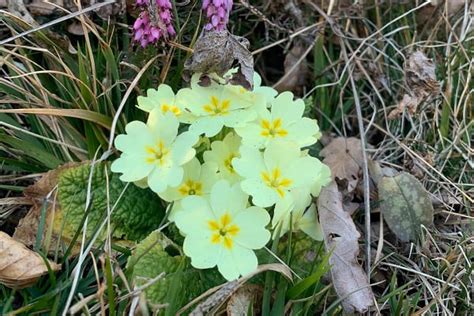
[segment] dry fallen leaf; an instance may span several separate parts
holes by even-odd
[[[46,227],[50,226],[54,219],[54,213],[59,211],[59,205],[53,201],[55,196],[52,194],[58,182],[59,175],[66,170],[80,165],[83,163],[67,163],[42,175],[40,179],[32,185],[28,186],[23,192],[26,198],[33,204],[26,216],[21,219],[14,233],[13,238],[21,242],[30,248],[35,244],[41,215],[42,208],[47,197],[50,201],[46,212]],[[60,240],[58,236],[48,234],[47,229],[44,229],[42,238],[41,239],[43,242],[42,246],[49,250],[54,251]],[[78,250],[80,246],[76,245],[74,251]],[[46,241],[48,241],[49,245],[45,245]]]
[[[266,271],[273,271],[279,273],[291,282],[293,281],[291,271],[286,265],[275,263],[267,264],[259,265],[255,271],[234,281],[231,281],[210,289],[193,300],[179,310],[176,314],[177,316],[181,315],[189,308],[207,296],[207,299],[196,306],[194,310],[189,315],[199,316],[204,315],[208,315],[210,311],[219,306],[229,298],[239,288],[254,276]]]
[[[275,87],[275,89],[281,92],[286,91],[292,91],[296,94],[300,94],[309,74],[308,64],[305,58],[300,61],[300,59],[303,55],[307,49],[307,48],[300,44],[297,44],[288,52],[285,58],[284,65],[284,73],[283,80],[280,80]]]
[[[436,68],[432,60],[426,57],[424,53],[420,51],[416,51],[409,56],[404,65],[405,82],[410,91],[417,97],[425,97],[439,93],[440,83],[437,81],[435,72]]]
[[[240,65],[239,70],[230,80],[231,83],[241,85],[250,90],[253,86],[253,55],[248,51],[249,43],[245,38],[233,35],[228,30],[216,31],[206,31],[204,29],[193,48],[193,53],[189,59],[185,61],[184,70],[184,76],[187,81],[193,73],[199,73],[206,74],[215,73],[222,77],[233,65],[236,60]]]
[[[0,231],[0,283],[11,288],[23,288],[33,285],[41,275],[48,273],[48,269],[43,258],[35,252],[29,249],[21,243],[15,240],[8,235]],[[48,263],[52,271],[58,271],[61,266],[48,260]]]
[[[108,20],[110,18],[119,17],[123,16],[126,12],[127,6],[127,1],[125,0],[116,0],[115,2],[105,6],[101,7],[98,9],[94,11],[100,18],[104,20]],[[90,5],[93,5],[102,2],[101,0],[90,0]]]
[[[80,163],[73,162],[64,164],[43,174],[40,179],[33,184],[27,187],[23,192],[26,198],[31,199],[34,203],[38,204],[42,204],[44,199],[54,188],[57,184],[59,175],[65,170],[75,167],[87,162]]]
[[[413,115],[415,114],[419,104],[421,103],[422,99],[422,98],[411,96],[407,94],[405,94],[400,102],[399,101],[398,107],[391,111],[388,115],[388,119],[391,120],[398,118],[402,115],[406,108],[409,115]]]
[[[394,119],[398,117],[407,109],[409,115],[413,115],[416,114],[418,106],[423,102],[438,95],[440,91],[440,84],[436,79],[436,68],[433,62],[420,51],[416,51],[408,57],[404,65],[404,76],[405,82],[408,92],[404,95],[397,108],[390,112],[388,118],[390,119]]]
[[[373,303],[374,296],[369,284],[367,275],[357,261],[359,250],[358,240],[360,236],[348,212],[343,210],[342,195],[339,191],[336,183],[332,182],[331,184],[323,188],[320,194],[318,202],[318,210],[320,222],[323,231],[326,250],[332,252],[329,262],[331,266],[331,274],[334,288],[339,297],[343,298],[342,305],[345,311],[349,313],[357,312],[362,313],[368,310]]]
[[[248,311],[251,304],[255,305],[253,309],[254,314],[259,314],[259,308],[261,300],[262,300],[263,290],[261,286],[253,284],[247,284],[237,290],[230,298],[227,304],[226,310],[228,316],[244,316],[248,315]]]
[[[338,137],[330,142],[320,153],[324,158],[323,162],[330,167],[333,179],[336,180],[347,180],[347,192],[351,192],[356,188],[360,178],[359,174],[360,172],[363,159],[360,140],[356,138],[350,138]]]
[[[79,36],[83,36],[84,34],[84,28],[82,27],[82,23],[75,21],[71,22],[73,23],[68,24],[67,29],[68,32],[74,35]]]

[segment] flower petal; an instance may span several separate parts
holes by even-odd
[[[259,207],[251,207],[240,212],[235,217],[233,223],[242,228],[234,238],[235,242],[243,247],[251,249],[260,249],[266,245],[270,238],[270,232],[264,228],[270,222],[270,217],[267,211]]]
[[[229,204],[229,199],[232,193],[231,187],[228,181],[224,180],[220,180],[214,184],[211,190],[211,198],[210,203],[212,210],[216,217],[216,218],[220,218],[224,213],[234,210],[235,213],[235,209],[229,210],[230,202]]]
[[[213,213],[210,207],[208,200],[202,197],[198,196],[189,196],[181,200],[181,207],[180,211],[176,213],[174,217],[175,221],[177,227],[186,234],[190,234],[194,232],[201,234],[209,231],[207,222],[210,220],[215,220],[216,218]]]
[[[287,91],[282,93],[272,102],[272,106],[271,110],[273,118],[284,118],[288,122],[292,122],[300,119],[303,115],[305,106],[303,100],[299,99],[293,100],[294,96],[292,92]]]
[[[313,184],[315,179],[319,173],[322,167],[318,159],[310,156],[305,156],[295,160],[287,167],[287,171],[286,175],[293,180],[292,186],[293,188],[304,187],[309,187]]]
[[[263,148],[267,140],[267,138],[261,135],[262,129],[260,125],[256,123],[248,123],[247,125],[243,127],[239,127],[235,128],[236,133],[242,138],[243,143],[247,144],[246,145],[258,148]]]
[[[252,196],[252,203],[257,206],[264,207],[269,207],[276,203],[280,198],[277,192],[273,189],[264,184],[262,181],[252,178],[254,179],[246,179],[241,182],[241,186],[243,191]]]
[[[266,169],[262,155],[258,149],[247,145],[242,145],[240,148],[240,152],[241,158],[233,158],[232,164],[236,172],[240,175],[245,178],[256,178],[260,177],[261,172],[266,170]]]
[[[301,155],[299,147],[296,143],[279,140],[276,140],[269,143],[264,153],[264,158],[265,164],[269,170],[273,170],[275,168],[280,168],[283,173],[288,167],[291,163],[298,159]]]
[[[148,176],[153,170],[154,166],[145,162],[145,158],[143,157],[127,155],[128,154],[122,154],[122,156],[113,162],[111,166],[111,172],[122,173],[120,177],[121,180],[127,182],[131,182],[140,180]]]
[[[161,109],[155,107],[150,113],[147,122],[147,124],[151,129],[156,140],[156,141],[161,140],[167,147],[175,140],[178,133],[179,122],[175,115],[170,112],[162,113]]]
[[[210,232],[202,235],[195,234],[186,236],[183,246],[183,250],[185,254],[191,258],[191,265],[196,268],[201,269],[211,268],[218,264],[221,260],[223,249],[221,245],[217,244],[211,242],[211,236]]]
[[[222,116],[204,116],[196,119],[191,125],[189,130],[195,132],[199,134],[204,134],[208,137],[212,137],[218,134],[222,130],[224,123]]]
[[[298,120],[291,124],[287,127],[288,133],[288,139],[296,142],[302,147],[309,146],[313,144],[320,138],[321,134],[318,126],[316,120],[311,119],[307,118],[303,118]]]
[[[316,211],[316,206],[313,204],[305,213],[302,217],[297,223],[299,228],[309,236],[315,240],[323,240],[323,234],[320,223],[319,223]]]
[[[224,116],[222,116],[222,121],[225,126],[233,128],[246,126],[247,123],[256,119],[257,115],[255,111],[252,109],[240,109],[232,111],[230,113]]]
[[[219,260],[217,264],[219,272],[229,281],[237,279],[241,275],[246,275],[256,270],[258,265],[258,261],[255,253],[251,250],[235,245],[230,251],[224,249]]]
[[[152,132],[146,124],[140,121],[132,121],[126,125],[125,129],[127,134],[118,135],[115,139],[114,143],[116,148],[121,151],[127,153],[131,155],[146,155],[145,147],[153,144],[154,140],[152,136]]]
[[[190,132],[184,132],[176,137],[176,139],[172,147],[171,151],[172,159],[176,165],[180,166],[190,161],[195,156],[196,152],[194,148],[191,148],[198,142],[198,135],[194,133]]]
[[[182,180],[184,171],[182,167],[173,166],[175,167],[157,167],[152,171],[148,177],[148,185],[153,191],[157,193],[161,193],[169,187],[177,186]]]

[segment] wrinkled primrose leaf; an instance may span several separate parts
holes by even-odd
[[[183,306],[193,298],[199,295],[204,288],[210,288],[216,284],[212,284],[207,287],[201,282],[200,273],[206,273],[207,270],[199,271],[191,267],[187,258],[181,254],[179,248],[170,240],[164,235],[158,231],[154,231],[138,245],[129,258],[127,264],[127,270],[132,271],[131,278],[135,286],[139,287],[151,282],[152,285],[145,290],[146,297],[150,306],[168,304],[165,314],[174,315],[179,308]],[[156,279],[161,273],[165,274],[160,278]]]
[[[31,247],[37,247],[38,241],[42,241],[42,246],[51,254],[61,250],[64,241],[67,247],[82,228],[85,215],[88,214],[87,231],[87,238],[91,237],[106,218],[108,205],[110,206],[111,216],[110,221],[113,239],[126,245],[133,241],[140,241],[158,227],[165,213],[158,196],[148,189],[141,189],[131,183],[125,191],[126,184],[119,180],[119,175],[110,172],[108,163],[98,163],[94,167],[90,183],[90,204],[86,211],[86,204],[91,166],[89,162],[64,165],[47,173],[36,183],[24,190],[25,197],[30,200],[33,205],[29,212],[20,222],[15,231],[14,238]],[[103,229],[98,237],[98,242],[103,241],[107,235],[107,230]],[[79,243],[76,239],[72,249],[72,254],[76,254],[79,250]]]
[[[380,206],[385,220],[390,228],[397,236],[401,241],[417,240],[421,231],[421,225],[429,226],[433,221],[433,207],[427,192],[416,178],[410,174],[403,172],[398,175],[393,177],[384,177],[378,182],[379,195],[381,202]]]
[[[107,186],[109,191],[109,205],[112,210],[111,221],[114,237],[121,239],[137,241],[143,239],[152,231],[157,228],[164,215],[164,209],[160,208],[160,198],[150,190],[139,188],[131,183],[124,192],[116,206],[114,207],[125,187],[118,174],[111,173],[107,163],[100,163],[94,167],[91,179],[91,202],[89,213],[87,235],[91,237],[97,225],[105,218],[107,210]],[[61,211],[54,219],[55,229],[63,225],[63,235],[73,236],[83,219],[91,168],[91,164],[85,164],[80,166],[68,169],[61,173],[58,183],[58,199],[60,203]],[[108,177],[107,185],[106,172]]]

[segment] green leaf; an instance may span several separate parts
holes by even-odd
[[[404,172],[394,177],[385,177],[378,183],[379,195],[381,202],[380,207],[385,220],[390,228],[397,236],[402,241],[416,240],[420,233],[422,224],[426,226],[430,225],[433,221],[433,207],[427,192],[419,181],[412,175]]]
[[[280,256],[287,247],[291,247],[292,255],[289,265],[292,270],[301,277],[304,278],[310,275],[318,265],[321,260],[320,256],[323,249],[321,241],[316,241],[304,233],[298,232],[293,234],[292,237],[291,244],[288,243],[289,240],[284,240],[280,242],[278,249],[278,253]]]
[[[142,189],[132,184],[124,191],[125,184],[119,179],[119,175],[109,172],[109,163],[98,163],[93,170],[91,180],[91,202],[88,212],[87,236],[92,236],[97,226],[104,220],[107,213],[107,185],[109,190],[109,206],[112,211],[111,222],[114,238],[138,241],[144,238],[152,231],[158,228],[159,224],[164,216],[165,211],[161,206],[161,201],[156,194],[147,189]],[[87,195],[87,191],[91,169],[91,164],[85,164],[68,169],[61,173],[58,183],[58,195],[61,211],[54,219],[55,231],[62,229],[61,236],[72,238],[80,227],[85,213],[85,206]],[[123,190],[124,192],[114,209],[112,210]],[[108,186],[107,184],[106,173],[108,177]]]
[[[70,117],[92,122],[103,127],[107,129],[111,128],[112,119],[109,117],[100,113],[88,110],[80,109],[68,109],[46,108],[26,108],[24,109],[1,109],[0,113],[28,114],[41,115],[47,115],[65,117]]]
[[[157,231],[154,231],[136,247],[128,261],[127,266],[128,271],[132,270],[131,277],[135,286],[141,286],[154,279],[164,271],[165,275],[157,280],[145,290],[146,297],[150,305],[168,303],[169,305],[166,310],[166,314],[174,315],[178,309],[200,293],[202,288],[199,279],[199,275],[198,271],[191,268],[186,257],[180,254],[173,256],[168,252],[170,248],[176,248],[176,246],[164,235]]]
[[[63,162],[42,148],[39,147],[31,143],[27,143],[17,138],[11,136],[0,134],[0,142],[10,147],[23,152],[24,155],[29,157],[39,162],[49,169],[54,169]]]
[[[326,254],[321,262],[317,264],[315,272],[310,275],[302,280],[292,287],[287,291],[287,298],[291,299],[295,299],[303,293],[303,292],[319,282],[321,278],[325,273],[329,271],[330,265],[329,267],[329,262],[330,254]]]

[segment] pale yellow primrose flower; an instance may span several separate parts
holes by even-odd
[[[205,163],[201,165],[197,158],[194,158],[183,166],[184,174],[182,181],[177,187],[170,187],[158,195],[164,200],[168,202],[174,201],[173,207],[168,216],[169,221],[174,221],[174,215],[182,208],[180,200],[193,195],[206,197],[210,195],[213,186],[218,179],[217,170],[217,166],[214,162]]]
[[[276,97],[271,103],[271,112],[265,108],[260,108],[258,112],[258,116],[256,120],[247,124],[243,127],[236,127],[235,130],[242,138],[242,143],[261,148],[266,147],[269,142],[275,139],[281,139],[295,142],[301,147],[305,147],[314,144],[321,136],[316,120],[308,118],[303,116],[305,105],[301,99],[293,100],[294,95],[290,92],[285,92]]]
[[[272,104],[270,102],[278,95],[278,91],[277,91],[271,87],[266,86],[262,86],[262,80],[260,75],[254,70],[253,79],[253,88],[252,92],[263,95],[266,99],[268,107]],[[225,83],[226,80],[230,80],[233,75],[238,72],[238,68],[231,68],[223,77],[225,78],[220,78],[215,74],[212,75],[212,77],[221,82]],[[197,77],[193,77],[195,81],[190,81],[195,84],[199,81],[200,75]],[[238,87],[237,85],[233,87]]]
[[[267,86],[262,86],[262,80],[260,76],[257,72],[254,72],[253,81],[254,81],[254,85],[253,92],[257,94],[261,94],[264,95],[267,101],[267,106],[271,106],[270,105],[273,100],[278,94],[276,90],[271,87]]]
[[[191,147],[198,141],[198,137],[195,133],[186,132],[177,136],[179,123],[176,117],[171,113],[167,113],[162,115],[159,109],[155,109],[150,113],[149,124],[138,121],[134,121],[126,125],[126,134],[120,135],[115,139],[115,145],[118,150],[123,151],[121,157],[114,161],[111,166],[112,172],[122,173],[120,179],[125,182],[133,182],[147,178],[148,185],[154,192],[159,193],[163,192],[168,187],[178,186],[181,182],[183,177],[183,165],[192,159],[195,155],[195,150]]]
[[[313,180],[313,184],[310,189],[311,189],[311,194],[315,197],[319,196],[319,195],[321,191],[322,187],[327,185],[332,181],[330,168],[326,165],[320,162],[320,169]]]
[[[225,85],[213,82],[207,87],[202,87],[196,83],[190,88],[181,89],[178,93],[178,98],[186,104],[186,109],[197,118],[190,127],[190,131],[195,131],[199,133],[203,133],[209,137],[215,136],[224,126],[232,128],[245,126],[247,122],[254,120],[256,117],[255,107],[265,106],[265,97],[248,91],[239,86]]]
[[[176,96],[171,87],[165,84],[160,84],[157,89],[147,89],[147,97],[141,96],[137,97],[138,108],[146,112],[150,112],[156,108],[158,108],[161,112],[163,114],[170,112],[176,116],[180,122],[187,123],[191,123],[195,118],[186,110],[182,100],[181,100]]]
[[[306,188],[304,189],[294,190],[282,200],[277,203],[274,210],[274,214],[272,220],[272,226],[274,230],[273,238],[277,238],[278,232],[280,237],[290,230],[290,222],[291,224],[292,232],[302,231],[315,240],[322,240],[323,236],[321,228],[317,217],[316,208],[314,204],[309,193]]]
[[[182,233],[186,235],[183,247],[184,253],[191,258],[191,263],[195,268],[202,269],[211,268],[217,265],[219,272],[228,280],[233,280],[242,275],[246,275],[254,271],[258,264],[257,258],[253,250],[263,248],[270,239],[270,232],[264,228],[269,223],[270,219],[268,212],[261,208],[254,206],[248,207],[248,196],[243,192],[238,184],[231,186],[226,180],[220,180],[212,188],[210,199],[197,196],[189,196],[182,200],[182,211],[175,213],[175,223]]]
[[[211,162],[217,164],[219,173],[222,179],[226,179],[232,184],[242,179],[235,171],[232,164],[232,160],[237,157],[240,157],[239,149],[241,144],[241,138],[237,135],[231,132],[226,135],[222,141],[216,141],[212,142],[211,146],[211,150],[204,152],[203,157],[205,162],[207,163]]]
[[[238,174],[244,178],[241,183],[243,191],[251,195],[253,204],[262,207],[269,207],[282,200],[291,191],[297,188],[311,188],[318,172],[320,168],[320,163],[318,159],[310,156],[302,156],[299,146],[294,143],[279,141],[274,141],[269,143],[263,154],[256,148],[243,144],[240,149],[241,158],[233,158],[233,164],[234,168]]]

